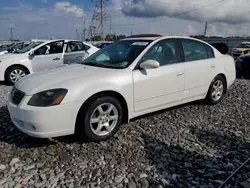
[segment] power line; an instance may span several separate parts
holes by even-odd
[[[210,4],[208,4],[207,5],[194,9],[193,9],[189,11],[184,12],[177,14],[176,14],[172,16],[165,16],[161,18],[158,18],[142,22],[133,23],[129,24],[117,25],[112,25],[115,27],[119,27],[128,26],[142,24],[153,22],[166,19],[168,18],[172,18],[184,15],[189,13],[194,12],[198,10],[206,8],[222,2],[226,0],[221,0]]]

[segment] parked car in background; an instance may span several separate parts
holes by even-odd
[[[232,49],[231,55],[232,55],[235,60],[237,60],[238,57],[242,55],[248,54],[250,51],[250,42],[243,42],[241,43]]]
[[[93,45],[101,49],[113,43],[111,42],[103,42],[99,43]]]
[[[4,44],[0,45],[0,52],[5,51],[11,46],[15,44],[13,43],[9,44]]]
[[[33,48],[29,45],[28,47],[18,51],[14,54],[10,55],[6,54],[7,55],[0,56],[0,81],[6,81],[11,84],[14,84],[28,74],[38,71],[40,71],[59,66],[61,66],[64,64],[68,64],[80,62],[90,55],[94,53],[99,49],[88,44],[83,43],[82,41],[66,40],[52,40],[43,43]]]
[[[235,66],[233,58],[228,55],[223,55],[216,49],[210,45],[200,40],[187,37],[161,36],[155,37],[130,37],[114,43],[98,51],[80,63],[35,73],[23,78],[15,84],[9,96],[8,107],[11,119],[15,126],[23,132],[31,136],[45,138],[55,137],[77,133],[90,141],[99,141],[106,140],[114,135],[122,124],[126,123],[131,119],[149,113],[196,100],[205,99],[211,104],[219,103],[235,79]],[[120,51],[129,51],[124,55],[120,55]]]
[[[19,50],[17,50],[11,53],[4,54],[0,56],[0,59],[2,59],[6,57],[10,57],[12,55],[20,54],[25,53],[32,49],[33,48],[34,48],[39,45],[43,43],[43,41],[38,41],[36,42],[31,42],[25,47]]]
[[[4,51],[0,52],[0,58],[1,56],[2,55],[15,52],[27,46],[28,45],[30,44],[26,42],[19,42],[15,44],[10,46]]]
[[[210,45],[211,45],[217,49],[217,50],[223,54],[228,54],[229,50],[228,46],[224,43],[210,43]]]
[[[247,55],[243,55],[239,57],[238,58],[235,63],[236,67],[236,69],[237,77],[241,77],[250,78],[250,54],[245,54]]]
[[[1,45],[0,50],[0,55],[1,53],[1,52],[6,51],[7,51],[7,49],[12,47],[17,43],[10,43],[12,44],[7,44]]]

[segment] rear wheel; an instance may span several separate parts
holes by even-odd
[[[22,79],[22,78],[28,74],[28,72],[25,68],[18,66],[14,66],[9,68],[6,70],[5,78],[8,83],[12,85],[13,85],[18,81]]]
[[[123,111],[122,107],[120,103],[116,98],[108,96],[101,96],[91,101],[90,104],[87,109],[84,109],[84,111],[80,113],[78,117],[77,130],[77,134],[83,136],[89,141],[103,141],[107,140],[113,136],[118,130],[123,121]]]
[[[221,76],[219,75],[215,77],[210,86],[209,90],[207,94],[207,98],[206,98],[209,103],[214,105],[215,104],[219,103],[222,99],[225,93],[226,89],[226,82],[224,78]]]

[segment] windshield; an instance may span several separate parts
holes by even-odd
[[[250,48],[250,44],[242,44],[244,43],[240,44],[236,47],[239,48]]]
[[[41,42],[31,42],[29,45],[21,49],[14,53],[25,53],[32,49],[33,48],[41,44]]]
[[[132,40],[122,40],[109,45],[106,47],[98,51],[89,57],[84,60],[81,64],[89,65],[94,66],[110,68],[115,68],[120,69],[128,67],[137,57],[152,41],[153,40],[142,40],[136,39],[138,40],[134,40],[130,39]]]

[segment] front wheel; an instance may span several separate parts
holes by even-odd
[[[6,70],[5,78],[8,83],[12,85],[13,85],[18,81],[28,74],[28,71],[22,67],[18,66],[13,66],[15,67],[11,67]]]
[[[219,75],[215,77],[211,84],[207,94],[207,100],[209,103],[214,105],[215,104],[219,103],[222,99],[225,93],[226,89],[226,82],[224,78],[221,76]]]
[[[78,130],[80,130],[81,131],[76,133],[79,135],[79,133],[85,137],[89,141],[103,141],[107,140],[113,136],[118,130],[123,121],[123,111],[122,107],[120,103],[116,98],[108,96],[100,96],[91,102],[87,109],[84,109],[84,112],[78,117],[83,120],[79,122],[81,123],[79,124],[78,122]]]

